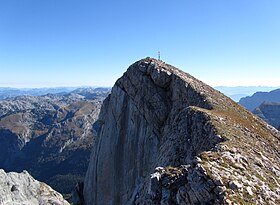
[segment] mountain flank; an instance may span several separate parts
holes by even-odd
[[[251,111],[256,115],[264,120],[268,123],[273,126],[279,130],[280,126],[280,89],[276,89],[269,92],[258,92],[251,96],[246,97],[242,99],[238,102],[246,108]]]
[[[80,196],[80,202],[87,205],[110,204],[242,204],[280,204],[280,135],[278,131],[246,110],[241,106],[219,92],[188,74],[176,68],[161,61],[150,58],[146,58],[131,65],[121,78],[117,80],[110,95],[104,101],[99,115],[100,129],[92,150],[91,158],[84,183],[78,187],[76,196]]]
[[[262,104],[253,111],[253,113],[261,118],[271,125],[278,129],[279,131],[280,125],[280,102],[263,102]]]
[[[269,92],[257,92],[252,95],[253,96],[248,96],[240,99],[239,104],[243,105],[246,108],[251,111],[252,111],[262,104],[264,102],[280,102],[280,89],[276,89]]]

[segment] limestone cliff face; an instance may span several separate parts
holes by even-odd
[[[130,66],[127,71],[115,84],[109,97],[104,101],[99,118],[101,126],[92,154],[85,180],[83,195],[86,205],[97,204],[215,204],[229,203],[233,201],[242,203],[252,201],[260,204],[264,201],[275,203],[279,202],[280,181],[279,176],[280,171],[279,132],[271,127],[216,90],[174,67],[154,59],[147,58],[139,61]]]

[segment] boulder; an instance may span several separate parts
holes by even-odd
[[[63,199],[62,195],[51,188],[51,187],[44,183],[36,180],[26,171],[24,171],[21,173],[11,172],[7,173],[2,169],[0,169],[0,204],[3,205],[44,205],[71,205],[67,201]]]

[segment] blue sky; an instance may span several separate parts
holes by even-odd
[[[244,85],[255,85],[280,86],[280,0],[178,0],[174,1],[144,0],[139,1],[133,0],[104,1],[88,0],[0,0],[0,86],[27,87],[78,86],[82,85],[99,86],[112,86],[118,77],[122,75],[130,64],[137,60],[148,56],[157,58],[157,52],[161,51],[162,59],[168,63],[180,68],[212,86],[221,85],[231,86]]]

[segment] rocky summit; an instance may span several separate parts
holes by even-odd
[[[131,65],[121,78],[117,80],[110,95],[105,99],[99,115],[100,129],[92,153],[84,184],[77,187],[77,192],[81,202],[87,205],[110,204],[149,204],[157,205],[178,204],[182,205],[199,204],[280,204],[280,135],[278,131],[221,93],[186,73],[161,61],[150,58],[146,58]]]
[[[17,173],[13,172],[5,173],[3,169],[0,169],[0,204],[3,205],[51,205],[49,204],[56,205],[71,205],[63,199],[62,195],[55,191],[50,187],[44,183],[38,181],[33,178],[26,170],[21,173]]]

